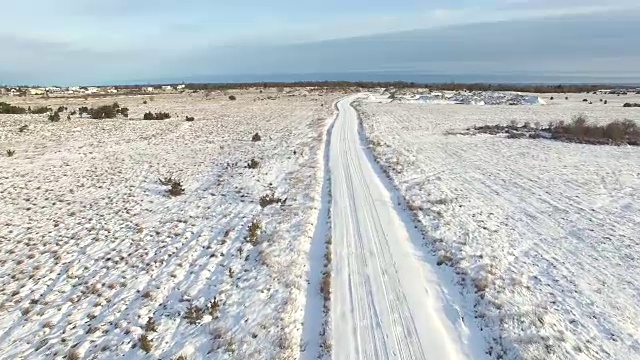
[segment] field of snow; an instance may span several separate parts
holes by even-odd
[[[300,353],[308,274],[308,254],[320,200],[323,137],[336,95],[319,94],[263,100],[263,94],[237,94],[237,102],[220,95],[207,98],[200,93],[192,94],[100,99],[0,99],[17,105],[92,106],[117,102],[130,108],[130,119],[96,120],[75,117],[55,123],[47,121],[46,115],[0,115],[0,359],[52,358],[130,359],[149,358],[176,359],[181,355],[189,359],[297,359]],[[158,179],[170,176],[181,181],[186,193],[170,198]],[[141,121],[144,111],[169,111],[174,118],[162,121]],[[272,193],[286,202],[261,208],[259,197]],[[257,169],[246,168],[251,158],[260,162]],[[250,141],[257,131],[263,141]],[[16,152],[11,158],[4,154],[9,148]],[[184,122],[186,115],[195,117],[195,122]]]
[[[639,95],[541,94],[548,105],[492,106],[438,105],[364,102],[358,106],[365,132],[375,156],[404,197],[424,232],[432,241],[430,245],[442,264],[449,264],[460,276],[460,282],[476,302],[475,313],[491,345],[488,351],[495,359],[640,359],[640,243],[637,238],[640,227],[640,148],[571,144],[539,139],[509,139],[488,135],[466,136],[445,134],[476,125],[518,122],[542,123],[561,120],[570,121],[573,115],[583,113],[595,123],[625,118],[640,122],[640,109],[621,108],[624,102],[640,102]],[[609,104],[600,103],[599,98],[607,99]],[[594,103],[583,102],[585,97]]]

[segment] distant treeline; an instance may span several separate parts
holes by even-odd
[[[395,82],[365,82],[337,81],[304,81],[302,82],[270,82],[248,83],[190,83],[184,84],[187,90],[207,91],[220,90],[243,89],[260,87],[265,88],[297,88],[306,87],[346,89],[351,88],[361,88],[365,89],[380,88],[413,89],[411,88],[429,88],[448,91],[457,91],[461,90],[478,91],[509,91],[543,93],[570,93],[591,92],[603,89],[614,89],[634,88],[630,86],[576,84],[568,85],[527,85],[472,83],[468,84],[462,83],[451,83],[429,84],[397,81]],[[117,86],[121,89],[135,89],[141,87],[136,85],[130,86]],[[159,87],[166,84],[144,85],[149,86]],[[168,84],[174,86],[180,84]]]

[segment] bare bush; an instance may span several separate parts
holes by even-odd
[[[204,317],[204,313],[203,309],[195,305],[190,305],[187,309],[185,313],[184,317],[187,321],[189,324],[194,325],[198,324],[203,318]]]
[[[41,106],[31,109],[31,107],[29,112],[32,114],[45,114],[51,111],[51,110],[52,109],[47,106]]]
[[[287,201],[286,200],[285,198],[284,200],[280,198],[275,196],[275,194],[271,193],[270,193],[260,197],[259,202],[260,206],[263,208],[267,207],[274,204],[283,204]]]
[[[221,305],[217,297],[214,297],[214,299],[209,305],[209,314],[212,318],[216,319],[218,316],[220,309]]]
[[[145,324],[145,331],[148,332],[157,332],[157,325],[155,321],[154,321],[152,317],[149,317],[146,323]]]
[[[467,129],[468,133],[461,133],[465,134],[484,133],[493,135],[504,134],[510,139],[533,138],[549,138],[560,141],[598,145],[618,145],[625,144],[629,145],[640,146],[640,128],[637,123],[631,120],[614,121],[608,124],[604,125],[591,124],[585,115],[581,114],[573,117],[572,122],[568,124],[563,121],[554,122],[549,123],[548,127],[539,129],[537,125],[534,129],[527,124],[520,126],[488,125],[478,126]]]
[[[261,141],[261,137],[259,133],[255,133],[252,137],[252,142],[257,142]]]
[[[250,169],[255,169],[259,168],[260,164],[261,163],[254,159],[251,159],[249,163],[247,164],[247,168]]]
[[[9,150],[6,150],[7,157],[11,157],[15,155],[15,150],[7,149]]]
[[[0,102],[0,114],[25,114],[27,111],[27,109],[18,106],[14,106],[4,102]]]
[[[146,120],[165,120],[171,118],[170,114],[166,112],[161,112],[155,113],[155,114],[149,111],[143,115],[143,119]]]
[[[166,177],[157,179],[161,185],[165,186],[169,186],[177,180],[170,176]]]
[[[182,185],[180,181],[174,180],[171,184],[169,189],[167,191],[170,196],[174,197],[179,196],[184,194],[185,190]]]
[[[56,111],[48,116],[48,120],[52,122],[59,122],[60,120],[60,113]]]

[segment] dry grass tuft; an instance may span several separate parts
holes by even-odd
[[[151,352],[153,348],[153,344],[151,339],[146,335],[148,334],[142,334],[139,338],[139,340],[140,348],[147,353]]]
[[[151,318],[150,316],[145,324],[145,331],[148,332],[157,332],[157,323],[153,320],[152,316]]]
[[[73,349],[69,349],[65,357],[68,360],[80,360],[81,358],[81,356],[78,350],[71,348]]]
[[[189,324],[194,325],[198,324],[203,318],[204,317],[204,313],[203,309],[195,305],[190,305],[187,309],[185,314],[184,317],[187,321]]]
[[[245,239],[245,240],[251,244],[251,245],[256,246],[259,244],[259,236],[262,229],[262,224],[259,219],[254,219],[250,225],[249,226],[247,235]]]

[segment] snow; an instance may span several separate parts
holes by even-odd
[[[394,102],[435,105],[449,105],[454,104],[469,105],[543,105],[547,103],[539,96],[531,94],[523,94],[511,92],[496,92],[476,91],[472,92],[462,91],[447,91],[445,92],[432,92],[424,94],[410,95],[399,95],[392,99],[387,95],[369,94],[364,100],[365,102],[378,103],[385,103]]]
[[[585,113],[592,121],[601,123],[623,118],[640,121],[640,111],[621,108],[622,103],[636,100],[637,96],[596,95],[609,101],[609,105],[581,103],[582,97],[591,99],[594,95],[568,94],[570,100],[564,100],[564,95],[548,94],[556,98],[546,106],[481,106],[439,105],[437,111],[419,104],[377,104],[363,102],[360,108],[367,137],[378,160],[413,211],[422,231],[432,239],[431,247],[441,263],[450,265],[467,291],[467,296],[474,297],[476,315],[490,344],[489,353],[497,359],[640,359],[640,246],[637,231],[640,227],[640,151],[637,147],[598,146],[562,143],[543,139],[517,140],[485,135],[472,136],[444,135],[475,125],[517,122],[569,121],[576,113]]]
[[[51,124],[44,115],[0,115],[0,183],[2,188],[0,202],[0,352],[3,358],[64,358],[70,349],[76,349],[84,359],[144,358],[138,339],[145,332],[153,342],[150,358],[174,359],[181,354],[191,359],[295,359],[299,358],[309,274],[309,250],[319,212],[323,141],[334,95],[280,98],[274,101],[257,101],[258,93],[235,93],[239,100],[230,102],[226,96],[206,99],[201,94],[161,95],[154,98],[122,97],[87,101],[80,99],[11,99],[32,105],[94,106],[115,101],[130,108],[130,119],[98,120],[76,118]],[[182,180],[185,195],[170,198],[157,179],[166,175]],[[250,222],[260,219],[263,229],[255,246],[245,240]],[[257,199],[271,191],[288,201],[261,209]],[[142,121],[142,113],[149,111],[169,111],[174,118],[164,121]],[[186,317],[189,306],[204,308],[204,316],[191,325]],[[247,169],[245,165],[253,157],[261,163],[259,169]],[[145,329],[149,317],[153,319],[158,330]],[[260,142],[249,141],[256,131],[263,135]],[[17,151],[13,157],[3,156],[6,148]],[[212,312],[209,305],[216,299],[220,307]],[[194,116],[195,122],[184,122],[185,115]],[[24,123],[30,127],[22,133],[17,130]]]
[[[463,308],[448,295],[454,285],[440,277],[433,257],[423,257],[424,238],[411,226],[411,219],[400,208],[398,195],[386,188],[380,174],[364,147],[358,129],[357,114],[350,104],[354,97],[349,97],[338,103],[339,114],[332,131],[330,163],[332,195],[331,217],[332,249],[332,294],[331,305],[333,348],[333,359],[342,359],[482,359],[484,348],[474,344],[479,332],[468,309]]]

